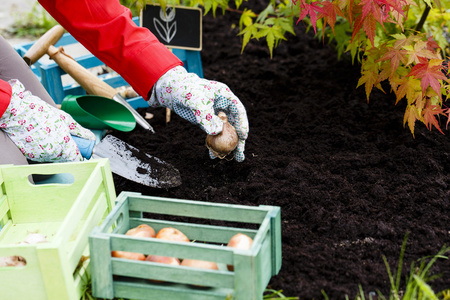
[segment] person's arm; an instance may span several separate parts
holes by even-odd
[[[118,0],[38,0],[41,4],[54,18],[94,55],[117,72],[152,106],[160,106],[167,107],[183,118],[199,126],[208,134],[218,135],[223,130],[223,122],[216,114],[220,111],[224,111],[227,115],[230,122],[236,129],[239,137],[239,143],[234,152],[234,156],[237,161],[243,161],[245,144],[248,134],[248,121],[245,108],[239,99],[225,84],[200,78],[195,73],[189,73],[183,68],[180,60],[173,54],[147,29],[135,25],[129,9],[121,5]],[[214,154],[210,152],[211,157],[215,158]]]
[[[158,79],[165,73],[176,66],[182,65],[181,61],[173,54],[146,28],[136,26],[133,21],[130,10],[120,4],[119,0],[39,0],[40,4],[79,42],[98,58],[121,75],[144,99],[148,99],[149,92]]]
[[[96,140],[95,134],[81,126],[67,113],[53,106],[34,95],[30,91],[25,89],[24,85],[17,79],[13,79],[5,83],[10,87],[5,91],[10,94],[7,106],[0,117],[0,129],[7,134],[12,141],[20,150],[26,158],[34,161],[45,162],[81,161],[83,158],[75,142],[71,137],[76,136],[90,140]],[[0,106],[7,100],[0,94]],[[2,86],[4,81],[0,81],[0,91]]]

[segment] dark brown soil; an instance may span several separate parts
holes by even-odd
[[[238,24],[238,16],[228,13],[223,17],[219,11],[216,18],[204,16],[204,27],[202,59],[205,78],[224,82],[237,94],[247,108],[250,125],[245,162],[209,160],[203,131],[175,115],[166,127],[164,109],[146,110],[156,114],[150,122],[156,131],[154,136],[138,128],[131,133],[115,132],[116,136],[145,151],[174,165],[181,173],[183,185],[172,189],[151,189],[115,176],[117,193],[131,191],[160,196],[214,202],[250,205],[275,205],[281,207],[283,264],[280,273],[271,280],[270,287],[282,291],[287,296],[297,296],[301,299],[323,299],[321,289],[332,299],[355,298],[360,283],[366,294],[378,290],[387,296],[390,284],[382,256],[386,256],[393,269],[397,266],[402,241],[406,233],[410,232],[405,255],[404,267],[409,270],[409,265],[417,259],[435,254],[446,244],[450,244],[450,142],[449,137],[434,130],[430,132],[421,123],[416,125],[415,138],[403,125],[404,102],[394,106],[394,96],[375,90],[367,104],[364,88],[355,89],[361,70],[347,59],[339,61],[333,49],[312,37],[300,23],[296,28],[297,36],[291,36],[276,49],[271,60],[265,42],[249,44],[241,55],[241,41],[231,24]],[[436,292],[450,288],[450,261],[441,259],[437,261],[431,273],[443,276],[430,284]]]

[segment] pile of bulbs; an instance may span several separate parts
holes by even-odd
[[[112,257],[137,260],[174,265],[179,266],[184,266],[205,269],[218,270],[218,265],[214,262],[191,259],[184,259],[180,260],[180,258],[155,255],[145,255],[140,253],[121,251],[112,251],[111,253]],[[126,235],[144,238],[154,238],[179,242],[190,242],[189,238],[184,233],[177,229],[172,227],[167,227],[163,228],[156,233],[154,229],[150,226],[145,224],[142,224],[127,231]],[[245,250],[250,249],[253,241],[250,237],[239,232],[230,239],[227,245],[229,247]],[[228,270],[233,271],[234,269],[232,265],[227,265]]]

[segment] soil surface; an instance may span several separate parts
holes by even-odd
[[[165,109],[139,109],[140,113],[151,112],[156,116],[149,121],[157,133],[152,135],[139,128],[130,133],[114,132],[116,136],[136,147],[168,162],[179,170],[183,181],[181,186],[169,189],[152,189],[115,176],[116,192],[133,191],[148,195],[222,203],[249,205],[273,205],[282,207],[282,269],[270,282],[269,287],[283,292],[287,296],[297,296],[301,299],[323,299],[322,290],[332,299],[355,298],[359,283],[367,295],[379,290],[387,297],[390,285],[383,259],[384,254],[394,272],[399,259],[401,245],[406,233],[410,231],[404,260],[405,276],[411,263],[423,257],[436,254],[446,244],[450,244],[450,143],[448,130],[444,135],[435,130],[429,131],[422,124],[416,123],[415,137],[403,126],[404,100],[395,106],[395,95],[374,90],[367,104],[364,88],[355,89],[361,72],[359,66],[344,58],[340,62],[332,47],[317,40],[300,23],[296,28],[296,34],[280,44],[271,59],[264,40],[249,44],[241,55],[241,39],[236,35],[239,15],[218,13],[215,19],[209,14],[203,18],[203,43],[202,58],[204,77],[226,83],[246,106],[251,130],[246,145],[246,160],[241,163],[223,160],[210,160],[205,145],[205,133],[173,113],[171,122],[165,125]],[[436,292],[450,288],[450,260],[440,259],[432,269],[432,273],[443,275],[430,283]]]

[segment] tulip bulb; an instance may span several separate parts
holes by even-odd
[[[206,146],[213,154],[221,159],[223,159],[237,147],[238,141],[238,136],[236,130],[228,121],[226,114],[223,112],[219,112],[218,116],[222,119],[223,123],[223,128],[222,132],[216,135],[208,135],[206,139]]]
[[[253,242],[253,239],[246,235],[241,233],[238,233],[232,237],[227,245],[229,247],[230,247],[243,250],[248,250],[250,249]],[[234,266],[232,265],[227,265],[228,270],[230,271],[234,271]]]
[[[151,226],[144,224],[142,224],[138,226],[127,231],[126,234],[126,235],[139,237],[143,237],[154,238],[156,234],[155,235],[155,231]]]
[[[158,231],[156,238],[161,239],[172,241],[181,242],[190,242],[189,238],[182,232],[179,230],[175,228],[171,227],[165,227]]]

